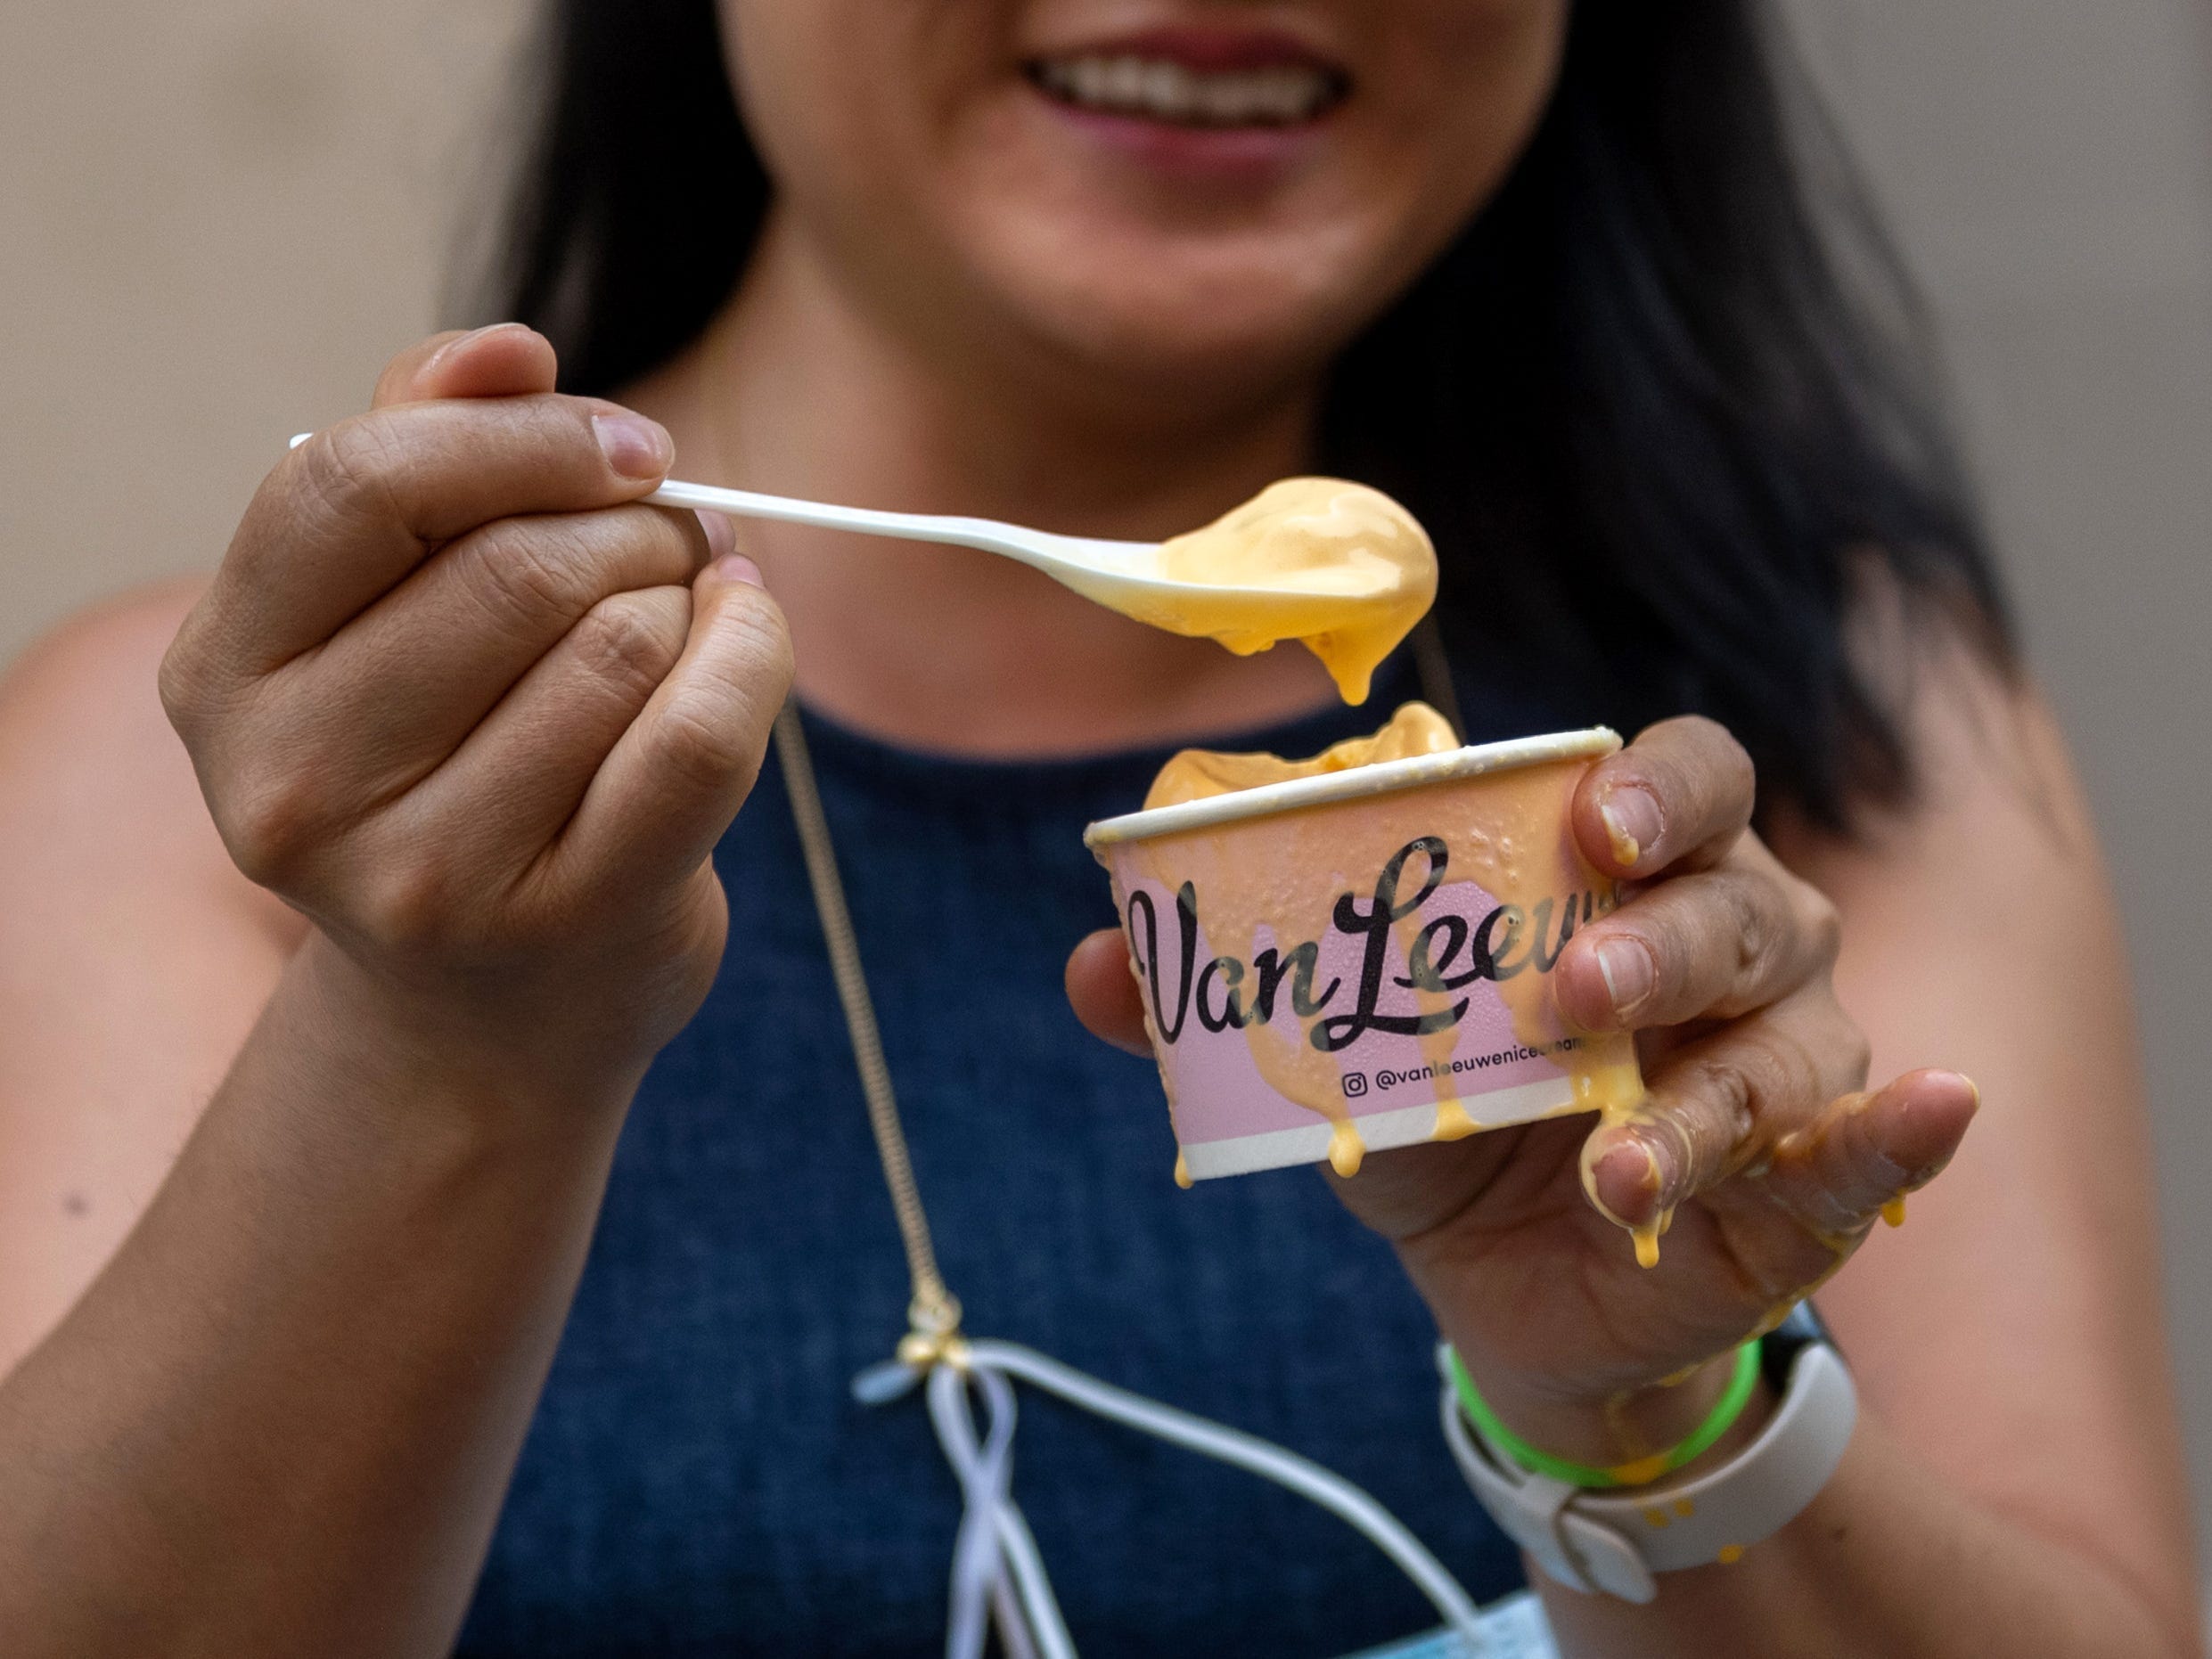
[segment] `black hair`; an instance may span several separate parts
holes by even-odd
[[[1318,465],[1393,493],[1432,531],[1443,569],[1438,616],[1448,650],[1486,652],[1553,691],[1563,710],[1629,729],[1680,712],[1710,715],[1737,734],[1758,767],[1763,816],[1782,806],[1825,829],[1847,830],[1863,805],[1908,799],[1915,778],[1901,708],[1850,638],[1861,607],[1877,597],[1964,637],[1998,674],[2012,673],[2012,630],[1966,486],[1934,405],[1926,329],[1905,280],[1761,0],[1577,0],[1558,87],[1536,135],[1503,186],[1432,267],[1337,362],[1323,405]],[[534,83],[543,110],[514,184],[494,287],[496,314],[531,323],[554,341],[568,388],[605,395],[659,365],[696,337],[739,281],[771,189],[732,96],[712,0],[552,0]],[[715,176],[667,168],[670,154],[700,158]]]

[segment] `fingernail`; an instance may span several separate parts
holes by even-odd
[[[1616,860],[1623,869],[1633,867],[1644,852],[1656,843],[1664,827],[1657,800],[1645,789],[1637,786],[1620,786],[1609,790],[1599,809]]]
[[[1617,1141],[1592,1167],[1588,1189],[1605,1211],[1619,1224],[1632,1226],[1649,1219],[1661,1207],[1659,1201],[1667,1186],[1667,1174],[1652,1145],[1639,1137]],[[1609,1190],[1616,1196],[1632,1195],[1632,1202],[1619,1205],[1605,1195]]]
[[[473,329],[455,338],[435,352],[423,366],[427,370],[445,363],[450,356],[494,332],[520,326],[512,322],[500,322]]]
[[[695,510],[708,545],[710,563],[733,552],[736,545],[734,525],[727,515],[709,510]]]
[[[719,580],[746,584],[765,589],[765,582],[758,568],[751,560],[741,554],[731,552],[717,558],[709,568]]]
[[[597,439],[610,466],[624,477],[641,479],[660,477],[673,462],[673,444],[668,433],[655,421],[628,412],[596,414],[593,418]]]
[[[1612,936],[1601,941],[1594,952],[1615,1014],[1624,1016],[1630,1014],[1651,994],[1655,980],[1655,968],[1649,952],[1640,939],[1626,936]]]

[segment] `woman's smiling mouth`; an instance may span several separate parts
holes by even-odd
[[[1026,67],[1031,81],[1055,100],[1086,110],[1183,126],[1205,127],[1284,127],[1312,121],[1341,100],[1346,91],[1344,77],[1307,63],[1282,63],[1249,69],[1201,71],[1173,59],[1155,56],[1084,54],[1039,60]]]
[[[1350,87],[1348,75],[1293,40],[1273,35],[1173,29],[1035,57],[1022,66],[1030,83],[1055,102],[1087,112],[1185,128],[1215,129],[1284,128],[1312,123],[1344,100]]]

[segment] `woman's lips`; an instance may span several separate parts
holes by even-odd
[[[1077,128],[1126,154],[1174,172],[1242,174],[1275,168],[1305,148],[1317,127],[1350,92],[1350,78],[1337,65],[1296,39],[1266,32],[1179,29],[1157,30],[1039,53],[1024,62],[1024,76],[1053,110]]]
[[[1286,65],[1307,65],[1340,76],[1345,72],[1328,53],[1283,31],[1246,28],[1167,26],[1036,48],[1032,59],[1130,56],[1174,61],[1198,71],[1249,69]]]

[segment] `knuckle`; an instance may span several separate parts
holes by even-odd
[[[734,780],[746,780],[758,766],[760,749],[754,725],[739,699],[717,691],[686,690],[669,699],[654,724],[654,748],[661,765],[683,781],[704,789],[718,789]]]
[[[1700,760],[1712,766],[1723,785],[1749,792],[1755,780],[1755,766],[1749,754],[1733,732],[1720,722],[1702,715],[1690,715],[1679,718],[1680,731],[1696,751]]]
[[[722,622],[740,658],[755,677],[759,699],[767,703],[771,715],[787,692],[792,672],[792,652],[786,620],[775,601],[762,590],[748,588],[732,599]]]
[[[594,415],[620,407],[602,401],[560,393],[546,393],[510,400],[505,412],[513,422],[513,429],[529,445],[545,457],[546,464],[574,480],[600,480],[608,468],[594,423]]]
[[[1824,1085],[1826,1072],[1822,1053],[1792,1034],[1776,1031],[1757,1046],[1765,1075],[1762,1099],[1772,1100],[1778,1107],[1818,1107],[1831,1093]]]
[[[1826,1091],[1831,1093],[1845,1092],[1863,1087],[1870,1073],[1872,1060],[1872,1046],[1870,1035],[1838,1006],[1834,1015],[1836,1026],[1831,1042],[1843,1081],[1842,1089]]]
[[[325,792],[303,772],[292,772],[250,781],[242,780],[210,791],[211,810],[226,850],[242,873],[259,886],[281,891],[296,884],[303,866],[326,834],[331,814]]]
[[[1751,1133],[1761,1099],[1758,1082],[1754,1071],[1733,1060],[1701,1066],[1691,1083],[1694,1127],[1684,1130],[1692,1149],[1702,1151],[1717,1161]]]
[[[1786,1114],[1793,1102],[1811,1101],[1818,1092],[1803,1051],[1795,1044],[1782,1041],[1772,1034],[1749,1035],[1739,1045],[1730,1067],[1737,1076],[1741,1107],[1747,1124],[1751,1118],[1770,1114]]]
[[[642,702],[661,682],[680,652],[683,633],[680,617],[672,632],[667,621],[642,594],[619,594],[600,601],[578,620],[569,633],[572,647],[586,672],[629,693],[634,700]]]
[[[587,595],[581,591],[578,573],[589,561],[573,530],[555,521],[502,519],[472,531],[456,550],[463,587],[484,613],[505,634],[531,643],[567,629],[587,607]]]
[[[1790,990],[1805,977],[1797,966],[1803,960],[1798,919],[1788,895],[1762,873],[1730,871],[1720,883],[1733,956],[1728,965],[1731,985],[1726,1000],[1731,1010],[1741,1012],[1773,1001]]]
[[[373,414],[350,418],[317,433],[294,453],[305,493],[331,518],[342,523],[373,519],[400,519],[393,478],[405,460],[389,423]]]
[[[1764,1066],[1755,1058],[1750,1064],[1722,1068],[1726,1083],[1718,1101],[1722,1120],[1733,1142],[1749,1133],[1762,1102],[1768,1098],[1771,1083]]]
[[[1815,959],[1823,970],[1833,967],[1839,958],[1843,940],[1843,923],[1839,910],[1828,896],[1807,884],[1802,884],[1798,926]]]
[[[765,593],[750,589],[725,596],[712,623],[712,643],[689,671],[670,683],[666,701],[653,713],[650,740],[658,764],[674,777],[703,792],[721,792],[734,784],[749,790],[759,766],[768,729],[789,689],[792,656],[782,612]]]
[[[1725,928],[1735,952],[1733,967],[1738,978],[1758,977],[1772,960],[1783,928],[1768,896],[1754,881],[1738,873],[1717,881],[1716,888],[1725,913]]]
[[[1753,802],[1756,797],[1756,771],[1749,753],[1728,728],[1707,715],[1693,714],[1675,716],[1654,724],[1639,736],[1638,744],[1651,743],[1656,751],[1651,762],[1657,785],[1672,798],[1707,804],[1717,813]]]
[[[195,748],[204,731],[203,715],[207,700],[207,675],[203,654],[188,625],[165,652],[156,674],[156,692],[167,719],[189,749]]]
[[[351,907],[353,928],[381,950],[401,956],[421,955],[451,946],[457,938],[456,917],[461,913],[459,884],[452,871],[439,862],[418,859],[395,858],[379,861]]]

